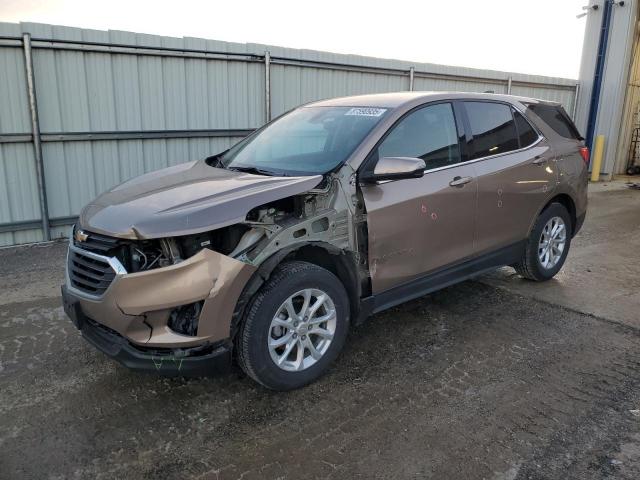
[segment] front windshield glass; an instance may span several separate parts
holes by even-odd
[[[345,161],[358,145],[386,113],[387,109],[370,107],[302,107],[287,114],[234,146],[219,158],[220,165],[226,168],[275,175],[311,175],[327,173]]]

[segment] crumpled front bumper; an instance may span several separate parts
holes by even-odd
[[[80,303],[68,291],[64,284],[61,289],[64,307],[65,311],[85,339],[97,349],[126,367],[137,370],[157,373],[168,376],[205,376],[229,371],[231,364],[231,351],[229,342],[221,342],[190,348],[160,349],[137,347],[116,332],[86,316],[83,312]]]
[[[232,315],[241,292],[255,270],[255,267],[210,250],[204,249],[195,255],[175,265],[141,272],[129,273],[118,272],[106,291],[101,296],[94,296],[74,287],[70,281],[68,271],[64,288],[65,303],[76,304],[84,317],[113,331],[135,347],[168,349],[187,348],[217,343],[230,337]],[[195,336],[184,335],[173,331],[167,325],[172,308],[204,300]]]

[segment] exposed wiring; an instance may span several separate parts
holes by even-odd
[[[144,258],[144,263],[140,268],[140,270],[144,270],[148,262],[147,257],[142,251],[136,248],[134,250]]]
[[[146,268],[149,269],[164,255],[160,254],[151,262],[151,264]]]

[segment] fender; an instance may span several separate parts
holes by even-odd
[[[357,265],[353,252],[347,251],[325,242],[319,241],[303,241],[286,247],[274,253],[262,262],[246,284],[236,304],[231,322],[230,338],[234,339],[238,333],[245,310],[250,301],[260,288],[269,278],[277,266],[287,259],[291,258],[306,259],[305,255],[296,256],[308,247],[324,250],[328,255],[332,255],[336,265],[337,273],[345,288],[350,299],[351,317],[355,319],[360,319],[362,291],[357,273]]]

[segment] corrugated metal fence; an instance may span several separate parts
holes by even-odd
[[[29,23],[17,24],[0,23],[0,245],[18,244],[63,236],[83,205],[108,188],[136,175],[222,151],[264,122],[300,104],[318,99],[354,94],[405,90],[490,91],[542,98],[561,102],[569,112],[573,112],[578,89],[574,80],[444,66],[251,44],[240,44],[193,38],[173,38],[117,31],[98,31]]]

